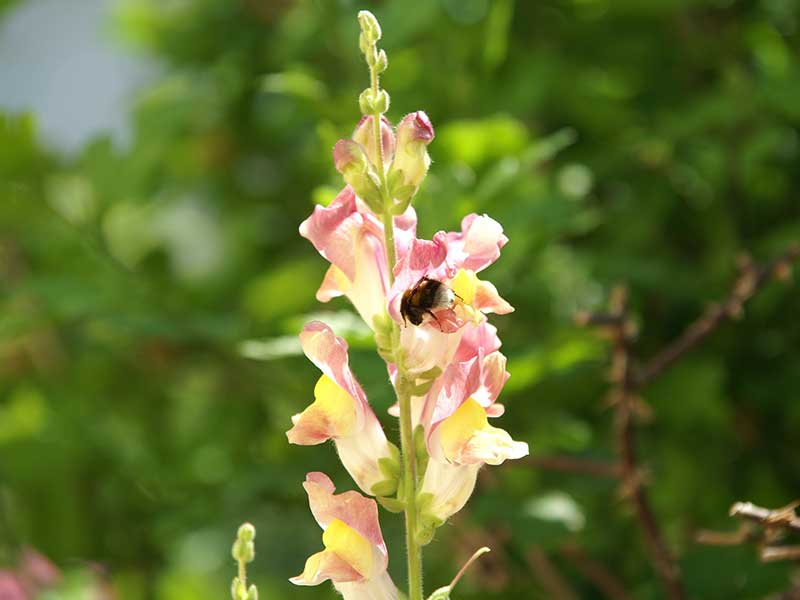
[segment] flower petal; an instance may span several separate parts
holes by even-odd
[[[323,374],[318,381],[314,391],[315,401],[301,413],[292,417],[294,426],[287,433],[289,443],[303,445],[313,445],[322,443],[332,438],[351,436],[355,431],[358,417],[356,401],[344,388],[340,387],[329,377]]]
[[[462,220],[460,233],[447,233],[448,260],[454,267],[469,269],[477,272],[487,267],[499,258],[501,248],[508,242],[508,238],[503,234],[502,226],[496,221],[486,215],[473,214],[468,215]]]
[[[334,494],[335,488],[331,480],[322,472],[312,472],[307,475],[303,486],[308,494],[310,507],[315,519],[323,529],[327,528],[333,520],[337,519],[350,527],[366,539],[370,544],[378,549],[383,558],[383,569],[385,569],[388,558],[378,519],[378,512],[376,502],[354,491],[350,491],[339,494]]]
[[[469,398],[449,417],[440,423],[432,433],[430,443],[448,462],[463,465],[486,464],[499,465],[507,459],[520,458],[528,454],[528,443],[514,441],[506,431],[489,425],[485,409],[475,399]]]
[[[431,460],[426,470],[421,490],[422,494],[431,493],[430,504],[424,507],[423,513],[445,521],[464,506],[474,491],[480,464],[458,465]]]
[[[313,321],[306,324],[300,335],[301,345],[306,356],[333,382],[353,398],[357,417],[356,428],[363,426],[365,413],[370,410],[365,394],[350,370],[348,364],[348,346],[344,339],[335,335],[332,329],[325,323],[318,321]]]
[[[393,583],[388,573],[385,572],[379,576],[368,580],[357,582],[345,582],[341,583],[335,582],[334,587],[342,596],[344,600],[397,600],[399,596],[397,588]]]
[[[295,585],[310,586],[315,586],[329,579],[342,582],[357,581],[362,579],[360,573],[345,560],[332,551],[326,549],[314,554],[307,559],[303,573],[290,579]]]

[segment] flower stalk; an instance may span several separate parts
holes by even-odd
[[[422,550],[416,534],[418,528],[417,493],[418,479],[411,413],[411,398],[400,345],[400,332],[398,324],[394,320],[390,320],[391,325],[389,354],[397,368],[396,391],[400,414],[401,460],[408,576],[408,600],[424,600],[422,577]],[[374,16],[367,11],[360,11],[359,18],[362,30],[362,39],[368,42],[362,46],[370,72],[373,132],[377,158],[376,162],[383,206],[383,226],[389,284],[393,286],[396,260],[394,233],[394,211],[392,194],[387,182],[384,164],[381,123],[382,117],[388,106],[388,93],[380,89],[379,76],[388,65],[385,52],[377,50],[376,43],[380,36],[380,28]],[[385,97],[385,102],[377,101]]]
[[[231,591],[232,600],[258,600],[258,592],[256,586],[251,584],[248,588],[247,581],[246,565],[254,560],[255,554],[254,543],[255,533],[255,529],[251,523],[245,523],[239,527],[237,534],[237,538],[232,547],[232,556],[237,563],[237,576],[232,580]]]

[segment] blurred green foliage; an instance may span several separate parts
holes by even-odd
[[[354,368],[391,436],[397,429],[385,412],[393,400],[370,338],[345,301],[320,306],[313,297],[326,265],[296,230],[316,202],[329,202],[341,184],[329,156],[334,141],[349,134],[358,117],[356,97],[367,82],[357,45],[357,5],[347,0],[125,0],[115,20],[118,40],[157,59],[161,74],[132,100],[132,141],[122,146],[101,135],[71,156],[45,149],[29,114],[0,115],[0,557],[10,562],[22,543],[35,545],[68,571],[101,562],[122,599],[198,600],[224,597],[233,571],[228,542],[239,523],[248,519],[258,527],[258,554],[250,572],[264,598],[333,598],[329,585],[310,591],[287,583],[321,542],[300,484],[309,470],[327,471],[342,490],[354,487],[329,447],[289,447],[284,436],[290,416],[308,404],[317,375],[292,338],[310,313],[321,314],[352,343]],[[511,241],[489,276],[518,312],[496,319],[512,375],[502,399],[510,414],[500,423],[539,455],[562,454],[609,460],[614,451],[605,396],[606,341],[572,325],[575,310],[601,307],[611,283],[627,281],[642,328],[637,348],[646,357],[674,336],[710,302],[725,294],[742,249],[766,259],[800,237],[800,5],[790,0],[547,0],[397,0],[369,5],[381,21],[390,64],[383,83],[392,96],[391,118],[424,108],[436,126],[431,174],[416,202],[422,235],[456,227],[466,211],[487,212],[503,224]],[[640,435],[641,452],[650,471],[653,505],[680,560],[693,598],[758,598],[788,586],[789,567],[759,564],[753,548],[706,548],[692,542],[697,527],[734,528],[725,511],[737,499],[780,507],[800,491],[800,289],[776,283],[752,302],[742,323],[724,328],[646,392],[656,418]],[[470,505],[426,550],[428,588],[444,585],[476,546],[495,546],[459,587],[458,598],[545,598],[525,558],[531,544],[549,551],[583,598],[601,597],[555,550],[575,541],[626,581],[636,599],[661,597],[634,521],[610,481],[539,470],[521,462],[487,470]],[[396,582],[404,577],[400,518],[382,513]]]

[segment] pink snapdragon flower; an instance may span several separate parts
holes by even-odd
[[[374,329],[376,317],[383,317],[386,312],[386,298],[389,286],[383,224],[356,195],[351,187],[347,185],[328,207],[316,206],[311,216],[300,225],[300,234],[311,241],[320,254],[331,264],[317,293],[317,300],[328,303],[332,298],[344,295],[348,298],[369,327]],[[404,214],[394,218],[395,230],[395,248],[397,255],[405,255],[415,237],[417,219],[413,208],[409,207]]]
[[[378,420],[368,403],[366,395],[349,368],[347,344],[341,337],[336,336],[328,325],[318,321],[307,323],[300,335],[301,344],[306,356],[323,372],[314,389],[315,401],[302,412],[292,417],[293,427],[286,433],[290,443],[302,445],[316,445],[333,438],[342,463],[361,489],[373,495],[373,486],[387,478],[381,472],[379,465],[381,459],[395,460],[396,452],[388,441]]]
[[[297,585],[314,586],[329,579],[345,600],[396,600],[399,594],[387,571],[388,554],[380,527],[376,502],[353,491],[335,494],[335,486],[326,474],[319,472],[312,472],[307,475],[303,485],[308,495],[310,508],[315,519],[323,530],[323,542],[325,549],[307,558],[303,573],[289,580]]]
[[[498,465],[508,459],[515,459],[528,455],[528,443],[514,441],[506,431],[489,424],[488,417],[498,417],[504,413],[504,407],[496,401],[509,375],[506,371],[506,358],[499,351],[499,341],[494,327],[483,321],[479,326],[467,326],[454,360],[436,382],[424,399],[419,421],[425,427],[427,446],[430,457],[423,481],[422,494],[429,494],[423,512],[428,516],[442,522],[461,509],[472,494],[480,468],[485,464]]]

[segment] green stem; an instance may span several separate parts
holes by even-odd
[[[406,388],[406,378],[400,345],[400,332],[398,324],[392,321],[391,344],[391,351],[397,369],[396,390],[400,411],[401,459],[403,467],[403,483],[408,575],[408,600],[424,600],[422,577],[422,550],[416,538],[418,516],[416,503],[417,491],[417,469],[411,417],[411,398],[409,394],[401,391]],[[389,286],[394,283],[393,271],[396,259],[393,225],[392,202],[386,179],[383,163],[383,157],[381,123],[381,112],[375,112],[373,120],[373,124],[377,158],[377,169],[379,176],[384,204],[383,219]],[[379,86],[378,74],[370,68],[372,93],[377,97]]]
[[[413,440],[411,417],[411,399],[409,394],[397,392],[400,408],[400,422],[401,444],[403,463],[403,484],[405,503],[405,519],[408,572],[409,600],[423,600],[422,565],[422,550],[416,538],[418,512],[416,507],[417,483],[416,455]],[[404,386],[403,375],[398,364],[397,387],[401,390]]]
[[[238,560],[238,577],[244,586],[244,589],[247,589],[246,563],[242,560]]]

